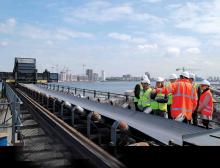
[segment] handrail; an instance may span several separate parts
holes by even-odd
[[[86,92],[88,94],[93,94],[94,98],[95,97],[98,95],[104,96],[108,98],[106,99],[110,99],[112,97],[124,97],[126,100],[127,102],[129,99],[133,99],[134,96],[129,95],[125,94],[121,94],[108,92],[95,90],[88,89],[84,89],[75,87],[71,87],[62,85],[54,84],[40,84],[40,86],[43,86],[53,90],[56,90],[57,87],[58,91],[61,89],[64,90],[64,89],[68,89],[70,92],[70,90],[75,92],[75,94],[78,92],[83,92],[83,96],[85,96]]]
[[[20,127],[22,127],[23,126],[21,121],[20,110],[20,105],[23,104],[23,103],[17,95],[10,86],[10,85],[4,82],[3,81],[3,86],[5,94],[8,99],[10,104],[10,108],[12,113],[12,142],[13,144],[16,143],[16,133],[19,133],[20,131]]]

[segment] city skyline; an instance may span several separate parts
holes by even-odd
[[[42,1],[21,1],[14,3],[14,0],[1,0],[0,5],[1,14],[0,21],[0,57],[3,61],[0,67],[0,71],[11,71],[15,57],[28,57],[37,59],[37,66],[39,71],[46,69],[56,72],[57,68],[69,67],[70,71],[76,74],[82,74],[83,69],[92,69],[97,72],[105,69],[106,76],[121,76],[124,74],[130,74],[134,76],[142,76],[146,71],[155,76],[161,76],[166,77],[173,73],[180,73],[175,70],[180,67],[184,67],[192,69],[198,69],[194,72],[202,77],[219,76],[219,71],[218,62],[220,62],[220,28],[219,19],[220,1],[216,0],[185,0],[181,1],[173,0],[141,0],[137,1],[129,0],[74,0],[52,1],[48,0]]]

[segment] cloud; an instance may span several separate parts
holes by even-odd
[[[8,44],[8,42],[4,41],[0,41],[0,46],[7,46]]]
[[[110,33],[109,32],[108,37],[119,40],[129,42],[136,43],[140,43],[138,44],[142,43],[144,43],[147,41],[143,38],[139,37],[132,37],[131,35],[118,33],[114,32],[112,33]]]
[[[50,40],[48,40],[44,43],[50,47],[54,46],[54,42]]]
[[[6,22],[0,23],[0,33],[7,33],[13,30],[14,27],[15,29],[16,25],[16,19],[14,18],[10,18],[5,21]]]
[[[74,38],[90,38],[94,37],[94,35],[90,33],[83,32],[77,31],[71,29],[63,28],[59,28],[55,30],[46,30],[35,26],[27,25],[27,27],[26,25],[21,33],[21,35],[32,39],[36,39],[53,40],[68,40]]]
[[[157,49],[158,47],[158,45],[156,44],[146,44],[142,45],[138,45],[138,48],[141,49],[145,50],[146,48],[146,50],[153,49]]]
[[[118,20],[124,17],[133,13],[133,9],[131,6],[127,5],[123,5],[113,6],[111,3],[102,1],[96,1],[92,2],[88,2],[88,3],[77,8],[68,8],[63,11],[64,12],[66,16],[66,20],[70,20],[69,21],[73,20],[77,20],[98,21],[102,21],[102,22]]]
[[[109,33],[108,36],[112,38],[124,41],[128,41],[131,40],[131,36],[126,34],[114,33]]]
[[[193,37],[189,36],[174,35],[162,33],[157,33],[152,35],[155,40],[156,41],[162,45],[163,46],[167,47],[172,46],[170,47],[174,46],[180,48],[186,48],[197,47],[201,45],[201,42],[197,39]]]
[[[167,54],[173,56],[179,56],[181,51],[180,50],[179,48],[174,47],[170,47],[168,48],[167,49]]]
[[[170,14],[171,18],[174,22],[176,27],[181,28],[188,29],[201,33],[220,33],[220,17],[219,13],[220,9],[220,1],[218,0],[213,0],[215,1],[202,2],[192,3],[194,2],[189,2],[185,3],[180,6],[175,6],[172,8],[172,12]]]
[[[71,22],[108,22],[119,21],[123,20],[136,22],[143,21],[147,21],[151,23],[163,23],[163,19],[146,12],[140,12],[130,4],[129,3],[123,4],[113,4],[109,2],[103,1],[92,1],[80,6],[77,8],[70,7],[61,10],[64,15],[64,20]]]
[[[200,54],[201,52],[199,48],[188,48],[187,50],[186,48],[186,53],[191,54]]]
[[[142,2],[153,3],[157,3],[163,1],[161,0],[142,0]]]
[[[52,33],[51,35],[50,31],[45,30],[41,28],[29,25],[28,25],[24,27],[21,33],[21,35],[32,39],[47,39],[51,38]]]
[[[90,33],[81,32],[69,29],[63,28],[61,28],[57,30],[57,34],[71,38],[90,38],[94,37],[94,35]]]

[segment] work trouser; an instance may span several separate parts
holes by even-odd
[[[191,120],[187,120],[187,118],[186,118],[181,122],[189,124],[191,123]]]
[[[134,102],[136,112],[137,111],[142,112],[142,111],[138,106],[138,102]]]
[[[198,117],[197,111],[194,111],[192,115],[192,117],[193,125],[197,126],[198,124],[198,119],[197,121]]]
[[[168,112],[167,110],[168,118],[168,119],[172,119],[171,112],[171,105],[167,105],[167,108]]]
[[[202,118],[202,121],[203,125],[207,128],[205,129],[209,129],[209,120],[203,119]]]

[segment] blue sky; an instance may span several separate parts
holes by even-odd
[[[146,71],[150,72],[153,76],[161,76],[166,77],[175,72],[176,68],[184,66],[190,68],[200,76],[206,77],[210,75],[219,75],[220,49],[220,0],[214,0],[128,0],[36,0],[0,0],[0,59],[1,57],[0,71],[12,71],[14,61],[14,57],[32,57],[37,58],[37,66],[40,72],[46,68],[54,71],[57,64],[60,71],[65,67],[70,69],[73,74],[82,74],[83,68],[83,64],[99,73],[103,69],[108,76],[115,75],[130,74],[140,76]]]

